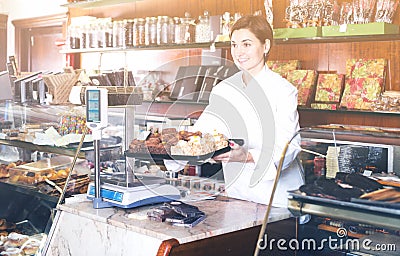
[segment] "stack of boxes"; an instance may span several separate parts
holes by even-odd
[[[387,59],[348,59],[346,62],[346,75],[329,72],[319,72],[312,70],[300,69],[300,60],[289,60],[267,61],[267,64],[270,69],[284,77],[298,89],[298,105],[318,109],[338,110],[338,108],[364,110],[372,110],[374,104],[384,90],[384,85],[387,66]]]

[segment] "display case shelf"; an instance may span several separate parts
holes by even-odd
[[[290,197],[289,202],[288,209],[296,216],[307,214],[330,218],[341,219],[356,222],[360,222],[374,226],[391,228],[396,230],[400,228],[399,218],[400,216],[400,210],[393,210],[392,213],[385,213],[372,208],[361,208],[354,204],[333,204],[325,203],[309,198],[303,198]]]
[[[60,147],[45,145],[39,145],[29,142],[22,141],[18,140],[2,139],[0,139],[0,145],[4,145],[16,147],[21,148],[23,148],[27,150],[34,151],[44,152],[57,154],[74,157],[75,156],[77,148],[61,147]],[[78,155],[79,158],[84,158],[86,157],[85,152],[81,150]]]
[[[400,128],[386,128],[345,125],[323,125],[314,127],[302,128],[299,133],[301,140],[302,151],[299,155],[305,171],[306,185],[313,185],[315,180],[326,179],[331,179],[336,177],[337,172],[342,172],[339,178],[349,172],[366,173],[370,172],[378,181],[381,176],[394,177],[399,175]],[[362,199],[355,195],[348,199],[339,199],[325,191],[316,194],[304,193],[301,187],[297,190],[289,192],[289,210],[296,216],[307,214],[323,217],[344,220],[352,222],[363,223],[379,227],[391,228],[396,230],[400,228],[399,218],[400,214],[399,204],[386,201],[377,201]],[[317,153],[325,156],[324,171],[320,173],[315,172],[314,165],[310,164]],[[328,153],[330,147],[340,148],[336,157],[337,167],[334,163],[335,157]],[[347,151],[341,151],[350,148],[354,149],[363,147],[369,150],[353,152]]]

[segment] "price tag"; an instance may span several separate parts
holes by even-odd
[[[372,175],[372,171],[370,170],[364,170],[363,175],[367,177],[371,176]]]
[[[347,31],[347,24],[343,24],[339,26],[339,32],[343,32],[343,33]]]

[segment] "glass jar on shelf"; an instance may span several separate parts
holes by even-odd
[[[97,47],[101,48],[105,47],[105,35],[106,31],[105,22],[104,20],[100,20],[98,21],[97,30],[97,41],[98,43]]]
[[[88,40],[90,31],[90,24],[84,24],[81,26],[80,39],[80,48],[84,49],[89,48]]]
[[[185,18],[181,18],[180,31],[180,42],[183,43],[190,43],[194,42],[195,38],[195,25],[196,27],[195,20],[192,18],[190,18],[190,14],[189,13],[185,13]]]
[[[156,45],[157,43],[157,18],[155,17],[147,17],[146,20],[146,45]]]
[[[69,39],[68,41],[70,50],[71,49],[78,49],[81,47],[80,38],[80,27],[76,25],[70,25],[68,28]]]
[[[133,47],[134,45],[134,20],[130,19],[128,20],[124,20],[124,27],[125,43],[125,47]]]
[[[169,17],[167,16],[159,16],[158,19],[158,34],[157,38],[158,40],[158,44],[162,45],[172,43],[170,42],[169,31]]]
[[[178,17],[174,17],[170,22],[170,38],[171,42],[175,44],[179,44],[180,42],[180,18]]]
[[[229,36],[230,29],[231,23],[231,16],[229,12],[225,12],[221,17],[221,31],[222,35],[227,36]]]
[[[111,19],[105,22],[105,47],[113,47],[113,23]]]
[[[136,43],[135,41],[136,46],[141,46],[145,45],[146,41],[146,31],[145,27],[146,23],[146,20],[142,18],[137,18],[135,24],[135,33]]]
[[[93,22],[91,24],[90,22],[90,27],[88,35],[89,35],[89,48],[97,48],[98,46],[98,33],[97,35],[98,28],[97,23]]]
[[[113,43],[114,47],[119,48],[125,47],[124,46],[125,39],[124,26],[124,22],[120,20],[118,21],[114,21],[113,24],[113,34],[114,38]]]
[[[204,14],[201,16],[199,16],[199,21],[196,25],[195,34],[195,42],[197,43],[210,42],[211,40],[211,29],[209,15],[208,11],[204,11]]]

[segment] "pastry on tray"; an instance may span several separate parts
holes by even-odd
[[[169,128],[163,130],[160,132],[150,134],[145,140],[134,139],[130,144],[129,151],[133,153],[143,153],[158,154],[188,156],[196,156],[205,155],[227,147],[228,147],[228,139],[223,135],[216,132],[213,134],[207,133],[203,133],[199,131],[194,132],[182,131],[178,131],[173,128]]]

